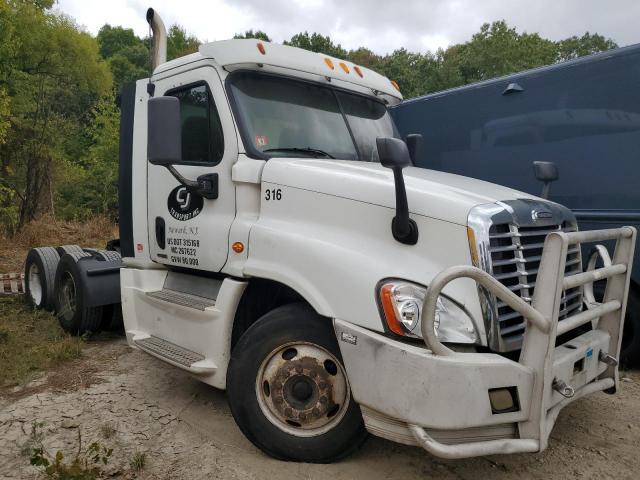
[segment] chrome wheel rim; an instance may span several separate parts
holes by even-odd
[[[281,346],[271,352],[261,364],[256,380],[256,393],[259,405],[263,413],[270,422],[281,430],[294,436],[307,437],[320,435],[330,430],[341,421],[347,411],[350,399],[350,389],[344,369],[335,356],[322,347],[312,343],[300,342],[293,342]]]
[[[35,306],[36,305],[41,305],[43,295],[43,291],[42,284],[39,267],[34,263],[29,267],[28,275],[29,283],[29,294]]]

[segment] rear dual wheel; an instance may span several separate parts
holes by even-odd
[[[234,348],[227,378],[227,387],[231,411],[237,424],[248,439],[266,453],[278,459],[319,463],[328,463],[347,456],[359,447],[367,437],[359,407],[352,397],[333,328],[330,321],[320,316],[305,304],[289,304],[267,313],[247,330]]]
[[[103,316],[103,307],[86,307],[82,287],[82,280],[77,264],[78,260],[83,257],[89,257],[89,253],[81,252],[63,254],[56,270],[55,283],[55,308],[57,317],[63,330],[74,335],[81,335],[87,333],[94,333],[100,330]]]
[[[55,300],[55,291],[54,287],[55,275],[56,270],[60,257],[57,251],[51,247],[42,247],[31,249],[28,254],[25,265],[25,290],[27,302],[35,308],[53,311]]]

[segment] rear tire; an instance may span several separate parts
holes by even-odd
[[[104,250],[99,250],[95,253],[99,258],[105,261],[121,261],[121,256],[118,252],[114,251]]]
[[[265,453],[277,459],[317,463],[329,463],[347,456],[361,446],[367,436],[359,406],[352,397],[334,331],[330,320],[320,316],[306,304],[296,303],[277,308],[264,315],[245,332],[233,350],[227,377],[227,389],[231,411],[237,424],[247,438]]]
[[[103,307],[85,307],[83,295],[82,280],[76,265],[80,258],[89,257],[87,252],[64,254],[61,258],[56,272],[55,283],[55,290],[56,314],[62,329],[73,335],[99,332],[103,315]]]
[[[65,253],[74,254],[80,254],[84,253],[83,249],[78,245],[64,245],[56,248],[60,256],[64,255]]]
[[[60,257],[57,251],[51,247],[42,247],[31,249],[28,254],[25,265],[25,290],[27,302],[33,307],[50,311],[54,310],[55,298],[55,276],[56,270]]]

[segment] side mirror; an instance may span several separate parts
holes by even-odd
[[[536,179],[543,182],[543,189],[541,194],[541,198],[548,199],[550,190],[550,184],[559,179],[559,173],[556,164],[552,162],[535,161],[533,164]]]
[[[162,96],[149,99],[148,104],[148,133],[147,154],[148,160],[151,164],[166,167],[178,182],[185,186],[188,190],[208,199],[218,199],[218,173],[213,173],[201,175],[195,180],[190,180],[184,177],[175,169],[173,165],[182,161],[182,149],[180,103],[178,98],[170,96]]]
[[[170,96],[162,96],[149,99],[147,107],[148,109],[148,135],[147,154],[149,162],[155,165],[164,166],[169,166],[173,164],[178,163],[182,160],[180,103],[178,98]]]
[[[416,165],[419,158],[421,154],[423,142],[423,136],[420,134],[409,134],[406,138],[406,143],[411,161],[414,166]]]
[[[402,140],[395,138],[378,137],[376,141],[379,158],[381,163],[384,167],[392,169],[394,176],[396,199],[396,214],[392,221],[391,229],[394,237],[399,242],[410,245],[416,244],[418,239],[418,231],[417,224],[409,216],[408,203],[402,170],[406,167],[411,165],[411,160],[407,146]]]

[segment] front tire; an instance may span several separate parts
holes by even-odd
[[[264,315],[246,331],[234,348],[227,376],[227,387],[230,407],[236,423],[248,439],[264,452],[276,459],[317,463],[327,463],[339,460],[359,448],[367,437],[359,407],[352,397],[333,328],[329,320],[320,316],[307,305],[297,303],[280,307]]]

